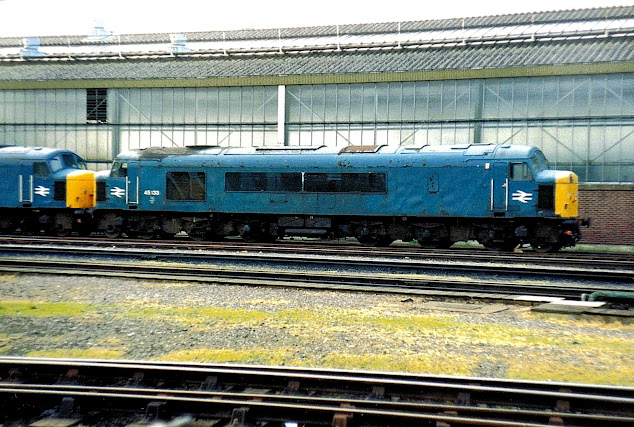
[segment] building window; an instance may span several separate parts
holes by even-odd
[[[107,123],[107,89],[87,89],[86,119],[87,123],[98,124]]]

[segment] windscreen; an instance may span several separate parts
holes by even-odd
[[[531,157],[531,165],[535,174],[543,170],[549,169],[548,168],[548,163],[544,155],[541,151],[537,150],[538,151],[535,151]]]

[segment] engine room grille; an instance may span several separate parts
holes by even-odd
[[[551,185],[538,185],[538,209],[549,210],[554,210],[554,187]]]
[[[57,201],[65,201],[66,199],[66,186],[64,181],[55,181],[54,184],[54,200]]]
[[[106,201],[106,183],[104,182],[97,182],[96,191],[97,189],[97,201]]]

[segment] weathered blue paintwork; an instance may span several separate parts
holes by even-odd
[[[267,150],[211,147],[207,148],[153,148],[122,153],[116,159],[117,164],[127,164],[127,177],[102,176],[97,179],[105,182],[106,201],[99,201],[96,208],[170,212],[205,212],[298,215],[387,216],[400,217],[469,217],[474,218],[551,216],[552,212],[537,211],[537,192],[540,181],[553,183],[547,174],[545,161],[540,151],[534,147],[477,144],[469,146],[428,146],[417,148],[383,146],[372,152],[345,152],[326,148],[299,150]],[[358,172],[384,172],[387,178],[386,194],[250,192],[225,192],[225,172],[260,172],[314,172],[335,173]],[[167,171],[206,172],[206,200],[197,202],[165,200]],[[509,163],[527,163],[534,179],[526,181],[509,180]]]
[[[80,157],[68,150],[39,147],[2,146],[0,150],[0,208],[66,208],[65,185],[67,175],[79,169],[85,169],[85,164]],[[55,181],[64,192],[55,201]]]

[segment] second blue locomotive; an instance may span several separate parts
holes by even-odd
[[[324,147],[313,149],[277,149],[202,147],[148,148],[120,154],[115,160],[111,172],[97,175],[97,205],[95,211],[97,228],[111,238],[125,233],[133,237],[149,238],[173,235],[184,230],[194,239],[219,239],[237,234],[248,241],[271,241],[284,236],[355,237],[365,245],[387,245],[396,240],[417,240],[423,247],[448,247],[457,241],[476,240],[491,249],[509,249],[528,242],[538,251],[552,251],[575,244],[580,237],[578,221],[578,179],[573,172],[549,170],[544,155],[535,147],[476,144],[468,146],[434,147],[355,146],[337,150]]]
[[[0,233],[13,233],[19,230],[25,234],[35,234],[43,232],[60,236],[65,236],[73,232],[88,234],[92,231],[92,214],[95,203],[95,183],[94,172],[86,170],[86,165],[83,159],[69,150],[39,147],[1,146],[0,151]]]

